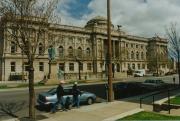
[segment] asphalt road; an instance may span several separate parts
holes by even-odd
[[[26,90],[7,91],[0,91],[0,120],[9,118],[12,117],[8,115],[3,113],[4,111],[1,110],[5,109],[11,111],[13,112],[11,113],[16,115],[17,116],[22,117],[27,117],[28,115],[28,89],[24,89]],[[89,85],[81,86],[80,89],[83,90],[88,91],[94,93],[99,97],[106,99],[106,91],[104,85],[105,84],[97,84],[93,85]],[[140,77],[125,79],[121,81],[130,82],[142,82],[146,79],[153,78],[157,78],[161,79],[167,83],[173,83],[172,79],[173,79],[174,76],[176,77],[176,83],[178,83],[177,78],[178,78],[177,75],[171,76],[159,77]],[[36,98],[39,93],[47,91],[49,89],[36,89]],[[39,115],[42,113],[41,111],[37,110],[36,109],[36,114]],[[130,101],[134,101],[136,100],[132,100]],[[129,96],[131,96],[130,94]],[[159,99],[158,97],[157,99]]]

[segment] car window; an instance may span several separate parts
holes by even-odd
[[[56,92],[56,88],[53,88],[49,90],[48,93],[53,94],[57,93]]]
[[[64,95],[72,95],[72,89],[64,89]]]

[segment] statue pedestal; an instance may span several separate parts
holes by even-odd
[[[50,70],[51,68],[50,73],[51,71],[50,76],[50,80],[49,78],[47,82],[45,83],[47,84],[59,84],[58,75],[57,76],[58,71],[57,66],[57,62],[54,60],[50,62]]]

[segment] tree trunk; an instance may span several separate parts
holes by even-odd
[[[34,71],[33,62],[31,59],[29,62],[29,118],[33,120],[35,120],[35,97],[34,82]]]
[[[178,71],[179,83],[179,88],[180,86],[180,55],[178,53]]]

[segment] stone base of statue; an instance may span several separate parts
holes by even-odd
[[[49,76],[50,76],[50,77],[45,84],[49,85],[54,84],[59,84],[59,81],[57,73],[58,71],[57,66],[57,62],[54,60],[53,59],[50,63],[50,70],[51,68],[50,72],[51,72]]]

